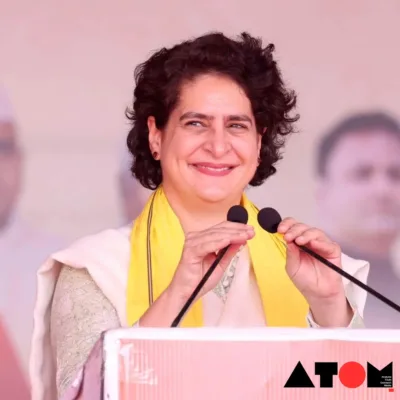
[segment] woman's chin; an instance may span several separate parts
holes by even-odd
[[[228,198],[232,196],[232,192],[227,190],[225,190],[222,188],[215,187],[213,188],[208,188],[200,190],[196,190],[197,193],[196,193],[199,198],[206,202],[213,203],[223,202]]]

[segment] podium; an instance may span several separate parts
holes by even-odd
[[[320,329],[283,329],[279,328],[233,329],[210,328],[188,329],[160,329],[135,328],[111,331],[105,334],[103,342],[103,398],[110,400],[323,400],[351,399],[370,400],[399,399],[400,385],[397,380],[400,375],[400,331],[347,329],[330,330]]]

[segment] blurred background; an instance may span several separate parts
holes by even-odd
[[[148,195],[129,175],[129,160],[125,150],[125,140],[129,127],[123,111],[132,101],[134,67],[157,49],[216,29],[232,36],[246,30],[276,45],[276,53],[285,81],[298,92],[299,132],[290,138],[276,175],[259,188],[249,190],[250,197],[260,206],[273,206],[284,216],[290,216],[325,229],[351,256],[371,261],[370,284],[396,302],[400,302],[400,253],[397,246],[400,227],[400,57],[398,50],[400,4],[397,0],[373,1],[314,0],[220,1],[185,2],[177,0],[137,2],[120,0],[113,3],[100,0],[57,2],[51,1],[1,0],[0,25],[0,346],[12,346],[15,368],[26,376],[35,296],[35,272],[49,254],[81,236],[124,224],[136,217]],[[400,328],[399,316],[369,297],[365,313],[367,328]]]

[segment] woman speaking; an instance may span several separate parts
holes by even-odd
[[[244,32],[236,41],[216,32],[158,51],[136,69],[133,108],[126,113],[133,125],[126,141],[132,157],[132,175],[145,187],[155,190],[140,215],[130,226],[117,230],[108,230],[80,240],[69,248],[51,256],[38,272],[38,295],[34,318],[35,322],[30,366],[34,400],[55,399],[66,395],[103,331],[119,327],[169,327],[197,286],[221,249],[230,247],[181,322],[180,327],[251,327],[260,326],[313,327],[361,327],[365,295],[350,283],[345,283],[339,275],[300,250],[297,245],[303,245],[365,282],[369,264],[343,256],[340,248],[321,231],[287,217],[280,223],[276,234],[267,233],[257,222],[258,210],[244,194],[247,185],[258,186],[274,173],[286,138],[294,131],[296,96],[284,84],[273,54],[273,45],[263,46],[261,41]],[[248,213],[248,224],[227,221],[227,212],[234,205],[242,205]],[[70,398],[80,398],[78,389]]]

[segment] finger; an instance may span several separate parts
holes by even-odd
[[[293,243],[288,243],[286,247],[286,262],[287,268],[288,266],[290,270],[288,272],[290,277],[294,276],[300,264],[300,249],[292,242]]]
[[[247,240],[255,236],[255,231],[229,231],[217,230],[209,232],[205,235],[199,235],[191,238],[186,241],[186,246],[191,247],[195,247],[203,243],[212,241],[231,240]]]
[[[246,234],[250,232],[250,233],[254,233],[254,228],[249,226],[240,229],[236,227],[232,228],[233,227],[221,227],[200,232],[196,235],[193,235],[191,239],[196,241],[199,239],[203,240],[210,237],[214,235],[227,234],[231,234],[244,233]]]
[[[232,244],[239,245],[244,245],[247,241],[247,240],[251,239],[251,235],[244,237],[241,234],[236,236],[227,236],[220,238],[216,240],[204,241],[193,247],[188,250],[197,258],[202,258],[208,254],[217,252],[226,247]]]
[[[224,221],[219,224],[218,224],[213,227],[210,229],[222,227],[233,228],[243,228],[245,229],[252,226],[242,223],[228,221]]]
[[[299,236],[300,236],[308,230],[310,229],[310,227],[302,223],[296,223],[290,227],[284,235],[284,238],[288,243],[293,241],[294,240]]]
[[[316,253],[325,258],[339,258],[341,255],[341,250],[340,246],[336,243],[329,240],[312,240],[312,241],[308,243],[307,247],[314,251]]]
[[[251,231],[249,232],[254,232],[254,227],[249,225],[234,223],[229,222],[225,221],[225,222],[203,231],[197,232],[190,232],[186,234],[186,240],[190,240],[198,238],[203,238],[208,236],[212,233],[219,232],[246,232]]]
[[[286,218],[282,220],[278,227],[278,232],[282,234],[285,234],[293,225],[297,223],[297,221],[293,218]]]
[[[328,241],[328,239],[324,232],[316,228],[310,228],[302,232],[301,232],[294,238],[295,242],[299,245],[304,245],[314,240],[323,240]]]

